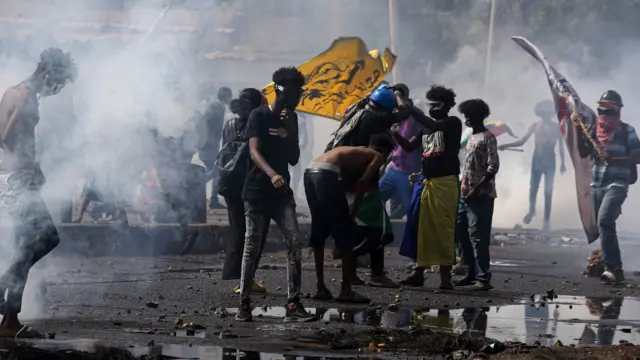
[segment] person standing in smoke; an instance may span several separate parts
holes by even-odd
[[[35,157],[35,128],[39,121],[39,98],[58,94],[66,84],[75,80],[77,73],[77,68],[69,53],[56,48],[48,48],[41,53],[40,60],[34,73],[27,79],[19,84],[8,89],[0,101],[0,144],[3,150],[3,158],[0,164],[0,185],[3,189],[0,199],[0,208],[4,218],[12,222],[12,232],[16,242],[16,252],[6,272],[0,278],[0,294],[6,294],[0,308],[4,313],[0,325],[0,337],[43,337],[40,333],[19,323],[18,315],[21,311],[22,298],[28,275],[32,266],[56,247],[60,243],[59,235],[49,212],[40,195],[40,189],[46,181],[39,164]]]
[[[524,224],[529,224],[536,213],[536,200],[541,178],[544,175],[545,180],[544,185],[544,212],[543,227],[545,231],[549,231],[549,225],[551,210],[555,171],[556,171],[555,148],[557,143],[560,156],[560,174],[566,171],[565,163],[564,148],[559,124],[553,119],[556,115],[554,108],[554,104],[550,101],[546,100],[538,103],[535,108],[535,112],[539,120],[532,124],[525,135],[520,139],[514,142],[498,146],[499,151],[515,147],[520,147],[524,145],[533,134],[535,138],[535,146],[531,166],[530,192],[529,195],[529,210],[523,220]]]
[[[219,209],[223,207],[218,200],[217,170],[215,163],[220,149],[220,145],[224,122],[226,109],[232,99],[232,91],[227,87],[221,87],[217,93],[217,99],[210,104],[205,111],[204,116],[204,121],[206,126],[207,140],[198,153],[199,158],[204,164],[207,171],[207,177],[212,181],[212,186],[211,197],[209,207],[213,209]]]
[[[576,128],[578,149],[581,157],[586,158],[590,156],[594,159],[591,186],[591,202],[595,213],[597,226],[601,243],[601,249],[605,266],[605,270],[601,276],[602,284],[617,285],[623,284],[625,279],[616,228],[616,222],[621,212],[623,203],[627,196],[629,186],[637,181],[637,165],[640,161],[640,141],[634,127],[621,121],[621,109],[623,105],[621,97],[616,91],[608,90],[602,94],[598,102],[596,123],[588,129],[590,137],[597,147],[586,138],[579,123],[580,119],[576,113],[572,113],[572,121]]]
[[[411,152],[407,152],[400,146],[396,146],[392,154],[391,160],[384,174],[380,180],[379,185],[382,201],[385,203],[394,197],[400,200],[404,215],[408,214],[411,200],[411,191],[412,187],[408,177],[413,173],[420,172],[420,153],[417,149]],[[401,136],[409,139],[419,134],[423,127],[411,116],[397,125],[397,130]],[[410,102],[408,87],[402,83],[395,86],[404,95],[402,96]]]
[[[456,92],[441,85],[433,85],[426,94],[429,105],[429,117],[415,107],[411,107],[413,117],[426,128],[421,134],[407,140],[394,130],[394,135],[399,144],[408,152],[422,147],[422,171],[415,184],[409,213],[399,254],[415,260],[417,266],[413,274],[400,282],[408,286],[422,286],[424,282],[424,271],[427,265],[438,265],[440,273],[440,289],[453,289],[450,272],[455,260],[454,240],[459,196],[459,182],[460,164],[458,156],[462,131],[462,122],[456,117],[448,114],[455,105]]]
[[[372,135],[369,147],[352,147],[342,146],[325,153],[313,161],[305,171],[304,179],[305,191],[311,215],[311,233],[309,242],[314,254],[317,284],[317,292],[313,299],[329,300],[334,298],[324,283],[324,252],[326,239],[331,235],[337,245],[342,251],[342,283],[340,293],[336,300],[340,302],[361,303],[368,303],[369,299],[360,295],[352,290],[352,278],[355,271],[355,259],[352,254],[358,230],[355,219],[364,196],[371,186],[372,180],[376,178],[385,159],[390,153],[393,147],[392,139],[387,132],[377,135]],[[350,208],[347,196],[354,194],[353,206]]]
[[[277,70],[273,75],[276,98],[273,104],[262,106],[252,111],[249,117],[244,137],[248,139],[250,158],[248,172],[245,182],[242,196],[245,203],[246,222],[247,226],[240,282],[241,292],[240,308],[236,316],[236,321],[252,321],[250,294],[254,278],[268,233],[270,221],[274,220],[284,236],[287,249],[288,265],[287,271],[288,289],[285,322],[303,322],[315,320],[315,316],[308,313],[300,303],[301,289],[301,243],[298,237],[298,222],[296,216],[296,205],[290,183],[289,166],[294,166],[298,163],[300,155],[298,132],[298,121],[295,110],[300,101],[305,83],[304,75],[294,67],[285,67]]]
[[[326,152],[340,146],[368,146],[373,135],[389,132],[392,126],[406,119],[409,115],[409,111],[403,99],[403,92],[394,88],[389,88],[381,86],[368,96],[345,111],[345,117],[328,146]],[[356,214],[356,220],[359,225],[359,238],[352,253],[355,259],[362,255],[369,253],[371,261],[371,277],[368,284],[377,287],[397,287],[399,286],[385,275],[384,266],[384,246],[393,242],[394,238],[390,220],[387,213],[378,188],[379,180],[379,173],[377,176],[371,179],[369,190],[365,195]],[[354,267],[352,285],[364,285],[365,281],[358,277]],[[350,200],[355,197],[349,196]]]
[[[482,99],[473,99],[462,102],[458,108],[460,113],[464,115],[466,126],[472,128],[473,132],[467,143],[466,152],[462,174],[460,194],[464,199],[464,207],[467,216],[469,237],[464,236],[459,238],[464,260],[469,267],[467,275],[454,283],[457,286],[473,285],[473,290],[481,290],[485,291],[491,289],[490,256],[490,246],[492,222],[495,198],[497,197],[495,185],[495,177],[500,168],[496,137],[484,126],[484,121],[490,114],[489,106]]]
[[[242,259],[245,241],[246,224],[244,203],[242,199],[243,184],[247,174],[247,170],[244,164],[235,164],[240,167],[226,176],[223,171],[219,172],[218,182],[220,194],[224,197],[227,208],[231,236],[225,247],[225,258],[222,276],[222,280],[238,280],[241,276]],[[258,89],[248,88],[241,91],[238,99],[233,100],[230,104],[230,110],[237,116],[225,122],[222,137],[223,150],[227,144],[238,141],[244,141],[244,133],[250,113],[261,105],[263,101],[263,95]],[[265,287],[253,279],[251,291],[255,293],[266,293]],[[249,160],[242,154],[237,154],[237,159],[243,162]],[[234,292],[240,294],[240,286],[235,286]]]

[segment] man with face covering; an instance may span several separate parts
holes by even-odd
[[[246,233],[240,283],[240,308],[236,316],[236,321],[252,321],[250,294],[253,281],[267,236],[270,221],[274,220],[284,237],[287,249],[288,265],[287,271],[288,289],[285,322],[302,322],[311,321],[316,318],[307,312],[300,302],[301,292],[301,244],[298,237],[298,224],[296,216],[296,205],[290,185],[289,166],[294,166],[299,162],[300,152],[298,130],[298,120],[295,110],[300,101],[305,81],[304,75],[295,67],[285,67],[277,70],[273,75],[276,96],[273,104],[262,106],[252,111],[249,116],[244,135],[248,140],[250,156],[248,171],[243,190],[242,197],[245,202],[245,211],[247,228]]]
[[[533,134],[536,141],[531,165],[531,174],[529,200],[529,210],[523,220],[524,224],[529,224],[536,213],[536,199],[541,178],[544,174],[544,201],[545,199],[543,227],[545,231],[549,229],[549,225],[553,190],[556,167],[555,150],[557,143],[560,156],[560,174],[564,173],[566,169],[564,161],[564,149],[562,136],[558,122],[553,120],[556,116],[554,105],[551,101],[546,100],[537,104],[535,108],[535,113],[540,119],[532,124],[525,135],[520,139],[511,143],[500,145],[497,149],[502,150],[524,145]]]
[[[584,158],[591,156],[594,160],[591,185],[591,202],[595,212],[605,266],[605,270],[601,277],[602,283],[617,285],[624,283],[625,277],[623,272],[621,255],[616,230],[616,221],[621,213],[622,205],[627,196],[628,187],[637,180],[637,173],[636,164],[640,163],[640,141],[635,130],[632,126],[621,121],[621,109],[623,105],[621,97],[616,91],[608,90],[602,94],[598,103],[596,123],[588,129],[591,137],[595,143],[595,147],[582,132],[577,114],[572,114],[572,120],[577,129],[577,139],[580,156]]]
[[[415,185],[402,243],[399,254],[413,259],[417,266],[415,272],[400,283],[410,286],[422,286],[424,282],[424,269],[430,265],[439,265],[441,282],[440,289],[453,289],[450,272],[455,260],[454,241],[459,192],[458,177],[460,173],[460,164],[458,156],[462,131],[462,123],[457,117],[448,115],[455,104],[456,92],[441,85],[433,85],[426,94],[429,108],[429,117],[415,107],[410,108],[413,118],[426,128],[421,134],[410,139],[403,138],[396,130],[394,135],[400,145],[408,152],[422,147],[422,172]]]
[[[22,325],[17,318],[21,310],[22,298],[28,274],[32,266],[59,244],[59,236],[49,212],[40,195],[40,189],[46,181],[35,157],[35,128],[39,121],[39,97],[56,95],[67,84],[75,80],[77,72],[77,67],[70,55],[59,49],[50,48],[42,51],[36,71],[27,79],[19,84],[8,89],[0,101],[0,144],[3,150],[3,158],[0,164],[0,186],[2,190],[0,198],[0,211],[4,223],[10,222],[15,240],[15,254],[6,271],[0,279],[0,294],[7,294],[0,305],[3,315],[0,325],[0,337],[43,337],[38,332]]]
[[[239,169],[242,173],[234,173],[233,178],[225,179],[221,177],[218,182],[221,194],[224,198],[228,211],[228,216],[231,236],[225,247],[225,258],[222,276],[222,280],[235,280],[240,279],[243,252],[245,241],[246,224],[244,203],[242,197],[243,183],[234,179],[246,179],[246,166]],[[241,91],[238,99],[232,100],[230,104],[230,109],[237,116],[225,122],[222,137],[223,147],[230,142],[239,141],[244,141],[244,133],[250,113],[255,109],[261,106],[264,97],[258,89],[248,88]],[[252,284],[252,292],[263,293],[267,290],[260,284],[254,280]],[[233,291],[239,294],[241,288],[237,285]]]
[[[232,99],[232,91],[227,87],[221,87],[218,91],[217,96],[217,100],[212,102],[205,111],[204,115],[204,119],[206,126],[207,140],[203,147],[199,149],[198,156],[205,166],[207,171],[207,175],[212,182],[212,189],[209,207],[213,209],[218,209],[223,207],[218,201],[218,193],[217,178],[215,162],[218,155],[225,116],[226,109]]]

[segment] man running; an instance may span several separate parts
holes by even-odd
[[[19,84],[8,89],[0,101],[0,145],[3,150],[3,158],[0,164],[0,185],[2,192],[0,199],[0,209],[5,220],[11,222],[13,235],[16,243],[14,256],[7,270],[0,278],[0,294],[7,294],[0,306],[3,311],[3,316],[0,325],[0,337],[39,338],[43,336],[33,329],[25,327],[19,322],[18,315],[21,311],[22,298],[28,275],[32,266],[56,247],[60,242],[59,236],[49,212],[40,195],[40,189],[45,182],[40,166],[35,157],[35,128],[39,121],[39,98],[58,94],[66,84],[75,80],[77,72],[77,68],[69,53],[64,53],[61,49],[48,48],[41,53],[40,60],[34,73],[27,79]]]
[[[342,278],[341,291],[336,300],[340,302],[366,303],[370,300],[352,291],[352,277],[355,270],[355,259],[352,254],[355,240],[358,236],[358,229],[354,220],[359,209],[363,198],[370,185],[377,177],[380,168],[393,148],[393,144],[389,135],[384,133],[371,136],[369,147],[356,147],[346,146],[338,147],[322,155],[311,162],[304,175],[304,183],[307,200],[311,214],[311,226],[310,245],[314,252],[317,281],[317,292],[313,299],[333,299],[332,295],[324,283],[324,251],[326,238],[331,235],[342,254]],[[350,210],[347,194],[356,191],[353,206]]]
[[[530,192],[529,195],[529,210],[523,220],[524,224],[529,224],[536,213],[536,199],[541,178],[544,174],[545,179],[544,188],[544,198],[545,198],[543,227],[545,231],[549,230],[549,225],[556,164],[555,155],[555,148],[557,143],[560,156],[560,174],[566,171],[565,163],[564,148],[559,123],[553,119],[556,115],[552,101],[540,101],[535,108],[535,112],[539,120],[532,124],[525,135],[520,139],[514,142],[498,146],[499,151],[515,147],[522,147],[534,134],[535,144],[531,166]]]
[[[300,303],[301,289],[301,244],[298,238],[298,227],[293,192],[290,186],[289,166],[295,166],[299,160],[300,152],[298,133],[298,120],[295,110],[300,101],[305,82],[304,75],[293,66],[277,69],[273,76],[276,97],[274,103],[254,109],[249,116],[244,135],[249,145],[250,160],[242,195],[244,201],[247,227],[241,273],[240,292],[241,301],[239,310],[235,317],[237,321],[252,321],[250,294],[255,274],[267,236],[270,222],[273,218],[284,236],[288,254],[288,268],[287,272],[288,288],[285,322],[302,322],[315,320],[315,316],[308,313]]]

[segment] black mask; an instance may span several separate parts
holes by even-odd
[[[438,101],[434,101],[428,100],[428,108],[429,116],[434,119],[438,120],[443,118],[447,116],[448,112],[448,111],[445,107],[443,102]]]
[[[279,107],[290,110],[295,110],[299,104],[302,94],[302,89],[295,87],[283,87],[276,84],[276,97],[277,95],[276,103]]]

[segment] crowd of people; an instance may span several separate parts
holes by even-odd
[[[558,128],[552,121],[554,105],[544,101],[535,109],[540,119],[519,142],[498,146],[495,135],[484,126],[491,110],[483,99],[465,100],[456,107],[472,134],[466,143],[466,155],[459,160],[463,121],[450,113],[456,106],[456,92],[442,85],[434,85],[426,92],[427,113],[413,105],[407,85],[380,86],[348,109],[324,152],[307,164],[304,173],[291,180],[290,167],[299,166],[301,151],[301,127],[296,110],[304,90],[305,76],[295,67],[282,67],[273,73],[275,100],[270,104],[259,89],[246,88],[233,100],[229,88],[219,89],[216,102],[203,114],[208,133],[217,133],[199,149],[208,179],[216,179],[210,206],[219,207],[218,194],[225,198],[231,231],[223,272],[224,280],[238,280],[239,307],[237,321],[252,321],[251,294],[267,291],[255,278],[272,219],[284,236],[287,252],[287,301],[285,322],[305,322],[317,319],[301,305],[301,244],[293,188],[302,180],[311,215],[311,233],[308,241],[314,255],[317,289],[314,299],[335,299],[324,280],[324,250],[329,236],[342,263],[342,285],[335,301],[347,303],[369,303],[369,299],[353,290],[361,284],[377,287],[423,286],[426,266],[439,265],[441,290],[465,285],[476,291],[491,290],[490,241],[497,177],[500,167],[498,150],[521,145],[533,134],[536,138],[531,175],[531,204],[525,223],[535,215],[535,197],[541,176],[546,175],[544,226],[548,228]],[[6,91],[0,102],[0,142],[3,152],[0,173],[2,215],[10,219],[18,249],[8,269],[0,279],[1,309],[0,336],[40,336],[35,330],[23,326],[18,319],[24,289],[30,268],[59,244],[59,235],[39,192],[46,181],[35,156],[35,128],[39,120],[39,97],[55,95],[76,78],[76,65],[70,55],[56,48],[43,51],[36,69],[29,78]],[[640,161],[640,141],[633,127],[620,121],[622,98],[614,91],[606,91],[598,103],[598,120],[587,133],[577,132],[580,157],[595,157],[591,194],[600,235],[605,266],[602,281],[610,285],[625,281],[615,227],[629,185],[637,181],[636,163]],[[192,153],[185,155],[151,128],[148,132],[156,168],[169,205],[178,210],[185,207],[181,177],[172,174],[180,165],[163,162],[166,157],[181,163]],[[415,271],[399,284],[384,275],[384,247],[394,240],[385,202],[394,196],[399,198],[407,220],[399,252],[416,263]],[[371,257],[371,278],[365,281],[357,276],[356,259],[365,254]],[[452,266],[456,264],[456,251],[468,269],[462,278],[452,279]],[[184,239],[193,237],[184,216],[180,218]],[[225,122],[226,107],[235,115]],[[162,150],[175,150],[162,156]],[[572,115],[575,124],[578,114]]]

